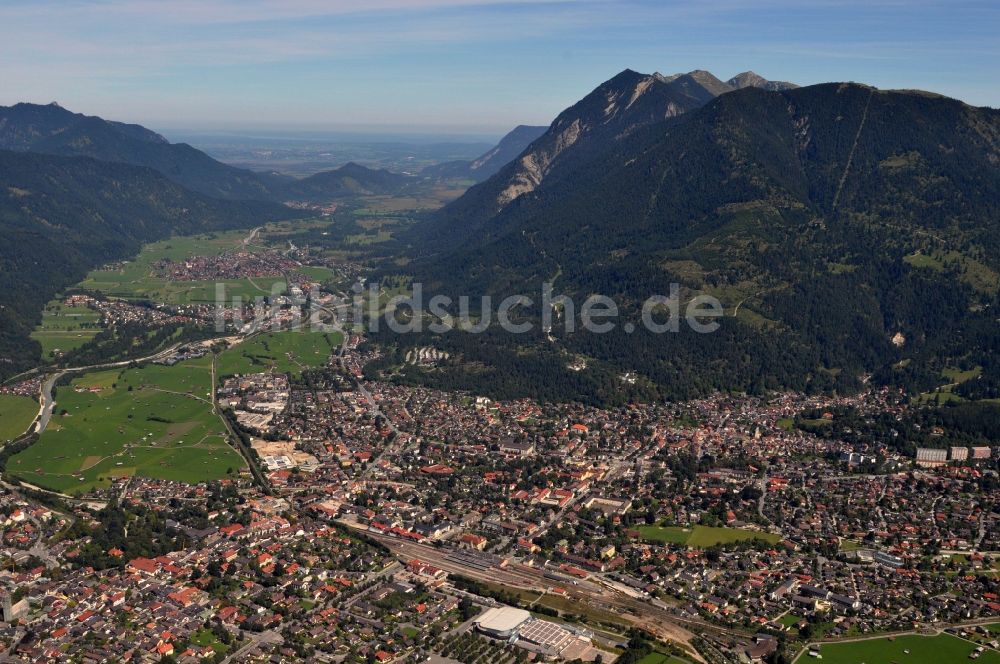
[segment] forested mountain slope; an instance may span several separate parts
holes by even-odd
[[[670,395],[685,396],[714,389],[855,389],[864,375],[922,390],[936,383],[946,365],[994,366],[1000,342],[997,307],[1000,276],[1000,112],[923,92],[878,90],[857,84],[826,84],[776,92],[750,87],[730,92],[683,116],[640,126],[573,169],[573,177],[546,179],[463,234],[460,217],[426,227],[429,238],[452,232],[464,238],[456,248],[428,256],[406,268],[431,291],[478,294],[537,293],[540,282],[556,278],[556,290],[583,297],[594,292],[616,297],[623,310],[634,313],[646,296],[667,293],[672,282],[682,283],[686,299],[700,292],[717,296],[726,307],[721,331],[711,335],[623,333],[562,335],[561,347],[623,370],[638,371]]]
[[[60,290],[82,278],[87,270],[108,261],[130,257],[145,242],[178,234],[188,234],[214,229],[250,227],[272,220],[292,217],[298,214],[276,203],[217,200],[185,190],[152,169],[79,157],[64,157],[0,150],[0,287],[0,378],[37,364],[40,348],[27,337],[39,318],[42,306]]]

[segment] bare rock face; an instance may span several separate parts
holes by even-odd
[[[582,139],[601,141],[616,140],[631,133],[635,128],[678,115],[697,107],[734,88],[706,71],[698,70],[685,74],[664,75],[657,73],[649,75],[626,70],[598,87],[579,102],[559,115],[548,130],[517,159],[510,170],[497,175],[505,179],[498,188],[495,200],[495,211],[501,210],[519,197],[536,189],[553,168],[560,167],[560,162],[570,161],[568,154]]]

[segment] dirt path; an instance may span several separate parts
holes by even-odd
[[[835,212],[838,205],[841,192],[849,173],[860,136],[866,123],[871,100],[875,90],[871,88],[854,140],[850,149],[844,171],[841,177],[833,200],[832,207]]]

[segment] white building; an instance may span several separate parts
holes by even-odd
[[[531,615],[528,611],[506,606],[490,608],[475,620],[475,625],[477,629],[487,635],[502,639],[508,639],[515,635],[520,627],[526,622],[531,619]]]

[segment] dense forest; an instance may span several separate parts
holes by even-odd
[[[997,393],[997,310],[1000,282],[1000,172],[995,165],[1000,145],[1000,112],[925,93],[880,91],[856,84],[828,84],[776,92],[749,88],[721,95],[705,105],[659,123],[633,126],[624,138],[573,146],[579,155],[570,175],[547,178],[500,210],[483,193],[496,183],[475,187],[430,222],[415,225],[410,238],[415,259],[403,268],[384,267],[387,278],[404,275],[423,284],[425,294],[504,296],[521,292],[537,300],[543,281],[579,302],[593,292],[614,298],[624,320],[637,321],[644,300],[678,285],[683,303],[700,293],[717,297],[726,313],[714,334],[625,332],[620,324],[609,334],[567,333],[556,325],[550,341],[538,335],[513,335],[465,340],[431,335],[394,342],[399,346],[432,345],[454,352],[451,366],[397,372],[397,379],[459,386],[485,374],[484,388],[505,394],[525,390],[602,401],[608,399],[610,383],[600,374],[633,372],[661,396],[684,398],[716,390],[755,392],[786,387],[811,392],[855,392],[866,378],[921,393],[946,383],[941,373],[952,367],[983,366],[981,377],[957,388],[970,396]],[[587,371],[558,371],[555,358],[587,357]],[[545,374],[551,384],[543,390],[529,386]],[[513,369],[514,381],[499,377]]]
[[[882,444],[903,454],[913,457],[917,447],[943,448],[953,445],[1000,445],[1000,403],[982,402],[950,403],[941,407],[909,409],[903,417],[890,412],[863,416],[853,409],[833,409],[831,419],[822,419],[819,411],[802,413],[796,420],[797,427],[821,437],[859,444]]]

